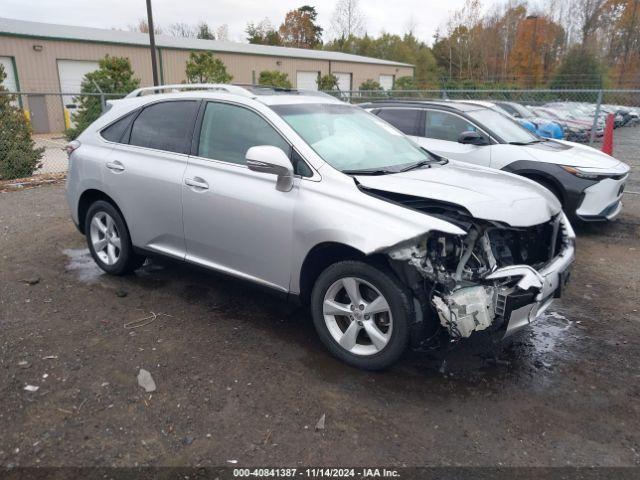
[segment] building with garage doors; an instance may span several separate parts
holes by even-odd
[[[79,93],[81,81],[85,74],[97,68],[98,61],[106,55],[128,57],[142,86],[152,86],[152,74],[148,35],[142,33],[41,23],[0,18],[0,60],[8,75],[4,85],[11,90],[29,93],[23,103],[30,116],[33,130],[37,133],[61,132],[69,121],[69,109],[73,109],[73,94]],[[385,89],[392,89],[395,79],[405,76],[413,76],[414,69],[412,65],[337,52],[268,46],[231,42],[169,37],[165,35],[156,35],[160,82],[164,84],[181,83],[185,81],[185,66],[190,52],[210,51],[223,61],[228,71],[233,77],[233,83],[247,84],[256,83],[262,70],[276,70],[287,73],[294,88],[316,90],[319,76],[331,73],[337,76],[340,90],[356,90],[367,79],[377,80]],[[57,92],[72,94],[67,96],[41,95]]]

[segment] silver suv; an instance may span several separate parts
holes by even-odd
[[[322,94],[224,85],[185,85],[136,90],[122,100],[110,102],[112,107],[67,148],[71,158],[66,190],[73,220],[85,236],[94,261],[109,274],[124,275],[141,266],[146,256],[163,255],[240,277],[309,304],[319,337],[334,355],[353,366],[378,370],[396,362],[409,345],[416,346],[438,333],[455,340],[487,334],[505,337],[536,319],[563,290],[574,256],[574,233],[555,196],[534,182],[514,175],[453,161],[428,153],[386,122],[363,110]]]

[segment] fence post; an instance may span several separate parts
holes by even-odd
[[[100,94],[101,111],[104,113],[106,112],[106,102],[105,97],[103,92],[95,81],[96,80],[92,80],[92,82]]]
[[[595,138],[601,107],[603,96],[603,92],[601,88],[598,92],[597,103],[593,122],[590,135],[589,146],[593,146]]]

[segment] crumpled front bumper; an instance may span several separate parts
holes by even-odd
[[[506,325],[504,337],[511,335],[517,331],[533,322],[547,310],[555,298],[559,298],[570,277],[571,267],[575,259],[575,233],[566,217],[563,213],[560,221],[563,238],[563,247],[558,255],[549,263],[538,271],[527,265],[517,265],[505,267],[497,270],[487,277],[487,279],[495,279],[513,277],[521,277],[516,287],[503,294],[501,309],[503,313]]]

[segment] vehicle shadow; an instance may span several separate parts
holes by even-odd
[[[506,382],[530,381],[541,373],[552,371],[555,360],[562,360],[566,350],[544,347],[548,340],[555,346],[568,323],[553,316],[564,318],[552,312],[551,317],[540,321],[535,329],[522,331],[507,342],[492,343],[485,340],[468,339],[454,343],[445,342],[423,351],[409,351],[396,366],[382,372],[368,372],[349,367],[331,356],[318,339],[308,309],[288,301],[251,283],[224,275],[165,259],[152,259],[127,280],[144,289],[165,289],[168,295],[175,295],[177,301],[204,308],[217,316],[232,316],[254,335],[268,342],[287,344],[286,351],[295,352],[295,358],[307,368],[305,374],[314,376],[324,382],[342,384],[349,381],[364,386],[374,381],[377,388],[391,393],[401,388],[413,391],[418,383],[446,393],[454,382],[458,388],[486,386],[489,390]]]

